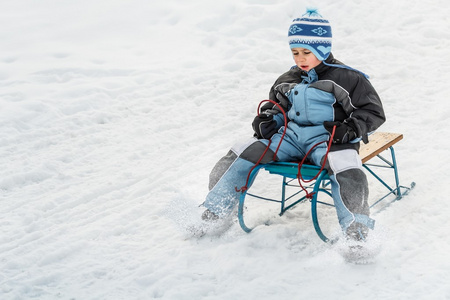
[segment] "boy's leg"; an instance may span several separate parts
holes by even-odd
[[[375,221],[369,218],[368,191],[368,184],[366,176],[363,170],[361,160],[356,150],[351,149],[329,152],[326,166],[330,175],[333,198],[337,212],[340,225],[348,237],[358,240],[364,240],[368,232],[368,228],[373,229]]]
[[[261,157],[267,147],[269,140],[260,140],[253,138],[245,143],[240,143],[236,145],[223,157],[219,160],[213,169],[210,174],[209,187],[210,190],[203,205],[211,212],[215,215],[220,217],[228,215],[232,211],[239,201],[240,193],[235,190],[236,186],[238,189],[246,184],[248,173]],[[301,150],[293,146],[288,136],[286,135],[277,153],[277,161],[291,161],[299,159],[303,153]],[[281,138],[281,134],[276,134],[272,137],[270,146],[260,163],[265,164],[273,161],[274,155]],[[252,182],[248,182],[248,188],[251,186]]]
[[[253,138],[244,143],[240,143],[233,146],[229,152],[216,163],[210,174],[209,181],[209,192],[203,205],[211,212],[215,215],[220,217],[228,215],[233,209],[239,201],[240,193],[235,188],[240,188],[245,185],[249,171],[256,163],[264,152],[267,146],[261,141]],[[269,148],[260,163],[263,164],[271,162],[275,153]]]

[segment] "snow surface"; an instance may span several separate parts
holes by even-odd
[[[450,64],[450,4],[443,0],[361,1],[227,0],[79,1],[3,1],[0,5],[0,105],[0,194],[0,299],[397,299],[450,299],[449,176],[448,133]],[[293,65],[286,39],[287,29],[292,19],[301,15],[307,6],[318,6],[322,14],[332,22],[334,38],[333,53],[340,60],[369,74],[383,101],[388,120],[379,130],[403,133],[405,138],[396,147],[401,180],[406,185],[415,180],[417,186],[409,196],[375,215],[377,227],[372,236],[383,245],[375,264],[355,265],[345,263],[342,257],[318,238],[312,226],[307,205],[300,205],[282,217],[276,216],[276,207],[257,210],[262,220],[270,220],[271,226],[259,226],[250,234],[245,234],[235,222],[224,235],[190,240],[183,229],[199,215],[199,205],[207,193],[208,174],[215,163],[237,141],[252,136],[251,122],[259,102],[267,97],[268,91],[277,76]],[[268,187],[273,177],[261,177]]]

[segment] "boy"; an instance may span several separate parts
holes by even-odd
[[[360,141],[368,142],[368,134],[374,131],[386,120],[380,98],[364,74],[345,65],[335,59],[331,53],[332,37],[330,23],[314,10],[309,10],[300,18],[293,20],[288,33],[290,46],[296,66],[280,76],[270,90],[269,99],[276,101],[286,113],[288,120],[285,136],[281,138],[284,131],[284,118],[279,106],[269,103],[262,107],[260,115],[255,118],[252,124],[256,137],[244,144],[235,145],[214,167],[210,176],[209,192],[203,205],[206,209],[201,218],[207,222],[211,222],[229,215],[238,202],[240,194],[236,189],[245,185],[248,172],[260,158],[262,164],[272,162],[276,151],[276,161],[300,161],[316,142],[323,142],[312,150],[308,158],[313,163],[320,166],[324,160],[327,149],[327,142],[334,127],[335,133],[325,166],[330,176],[333,197],[340,225],[347,238],[358,241],[365,240],[369,229],[373,229],[374,221],[369,218],[368,193],[368,183],[362,168],[362,163],[358,153]],[[280,148],[276,150],[281,141]]]

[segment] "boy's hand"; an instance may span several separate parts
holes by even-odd
[[[333,143],[340,144],[348,143],[357,137],[355,125],[354,126],[353,121],[344,120],[344,122],[340,122],[334,121],[335,122],[328,121],[324,121],[323,125],[328,132],[332,133],[333,131],[333,127],[336,126],[335,133],[333,137]]]
[[[263,112],[258,116],[255,117],[253,122],[252,125],[253,129],[255,132],[255,136],[259,139],[263,138],[264,139],[270,139],[278,130],[277,128],[277,124],[275,120],[273,120],[273,115],[269,114],[267,114]]]

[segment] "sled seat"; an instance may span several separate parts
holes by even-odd
[[[315,230],[319,237],[325,242],[331,241],[323,232],[320,226],[317,214],[318,204],[330,206],[335,206],[329,203],[318,200],[318,194],[332,197],[332,193],[330,187],[330,180],[327,171],[323,170],[316,179],[311,181],[305,188],[313,193],[312,198],[306,197],[306,193],[300,188],[297,182],[299,162],[271,162],[273,163],[259,165],[250,173],[249,182],[253,182],[260,169],[264,169],[271,174],[282,175],[281,197],[277,199],[268,198],[258,195],[252,191],[247,190],[241,193],[239,202],[238,213],[238,217],[241,228],[247,232],[253,230],[244,223],[244,204],[247,196],[267,201],[276,202],[281,205],[280,216],[285,212],[301,202],[311,201],[311,214]],[[362,144],[359,153],[363,163],[363,167],[383,186],[389,191],[377,200],[370,207],[375,206],[390,196],[394,197],[389,203],[400,199],[407,194],[415,185],[414,181],[409,187],[400,185],[398,173],[398,168],[395,156],[394,145],[403,139],[403,135],[397,133],[377,132],[369,136],[369,144]],[[301,169],[302,178],[307,181],[315,177],[320,170],[318,166],[304,164]],[[298,187],[294,193],[288,195],[287,191],[287,187]],[[387,176],[381,169],[391,169]],[[388,158],[383,157],[382,154],[386,156],[385,151],[388,152]]]
[[[365,144],[361,144],[359,152],[363,164],[370,160],[372,158],[378,155],[385,150],[391,147],[398,142],[403,139],[403,135],[396,133],[380,132],[376,132],[369,136],[369,143]]]

